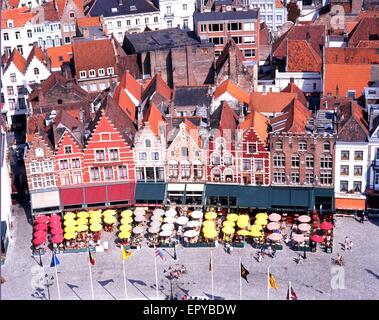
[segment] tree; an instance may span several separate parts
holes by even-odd
[[[287,20],[293,22],[295,24],[300,15],[300,10],[298,7],[296,2],[292,2],[291,0],[291,2],[287,4],[287,9],[288,13]]]

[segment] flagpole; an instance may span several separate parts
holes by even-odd
[[[292,300],[292,297],[291,292],[292,294],[291,287],[291,281],[289,281],[289,293],[288,294],[289,300]]]
[[[267,300],[270,300],[269,293],[269,288],[270,290],[269,285],[269,266],[267,269]]]
[[[94,290],[93,285],[92,274],[91,265],[90,256],[89,258],[89,263],[88,261],[89,270],[90,280],[91,288],[92,300],[95,300],[94,295]],[[90,255],[90,250],[88,251],[89,253]]]
[[[156,298],[159,299],[158,281],[158,277],[157,266],[156,257],[154,256],[155,272],[156,288]]]
[[[125,300],[128,300],[127,287],[126,271],[125,270],[125,263],[124,259],[122,259],[123,269],[124,286],[125,294]],[[122,246],[121,249],[122,251]]]
[[[61,300],[60,289],[58,274],[57,269],[56,262],[56,258],[55,253],[53,253],[54,265],[57,282],[58,297],[60,301]]]
[[[239,276],[240,283],[240,300],[242,300],[242,268],[241,257],[239,257],[239,261],[240,277]]]
[[[213,269],[213,263],[212,250],[211,253],[211,276],[212,292],[212,298],[214,301],[214,284]]]

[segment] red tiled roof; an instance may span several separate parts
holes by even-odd
[[[379,41],[375,40],[377,41],[371,41],[361,40],[361,42],[360,40],[356,46],[356,48],[379,48]]]
[[[356,102],[350,101],[350,103],[344,105],[339,108],[339,113],[341,117],[340,126],[338,133],[338,140],[349,142],[362,142],[367,141],[368,134],[369,132],[368,127],[368,123],[365,118],[364,111]]]
[[[268,133],[267,128],[269,123],[269,119],[257,111],[253,109],[251,109],[251,111],[246,117],[244,121],[239,125],[239,129],[246,130],[251,129],[249,128],[254,128],[259,137],[262,141],[266,143],[268,135]]]
[[[26,64],[26,68],[27,68],[35,56],[42,64],[47,64],[47,61],[45,53],[41,50],[38,46],[34,45],[27,59]]]
[[[364,64],[379,64],[379,55],[376,51],[376,49],[364,48],[325,48],[325,64],[339,64],[343,65],[350,64],[357,64],[355,65]]]
[[[71,0],[55,0],[57,7],[57,11],[58,11],[60,18],[62,15],[67,2]],[[83,5],[84,7],[83,0],[73,0],[73,1],[78,8],[79,9],[83,10]]]
[[[286,108],[283,109],[283,114],[270,120],[273,127],[273,131],[280,131],[296,133],[305,133],[308,120],[312,113],[297,99],[293,99]]]
[[[325,25],[316,25],[312,24],[310,25],[295,25],[285,33],[276,41],[274,42],[272,50],[273,56],[279,58],[283,58],[287,56],[287,40],[304,40],[308,42],[317,54],[321,57],[322,53],[320,47],[325,44],[326,30]],[[303,57],[298,57],[299,60]]]
[[[287,44],[287,49],[288,53],[287,58],[287,72],[321,72],[322,64],[321,55],[317,54],[310,44],[305,40],[289,40]]]
[[[77,18],[76,22],[77,22],[78,27],[96,27],[101,25],[100,17],[84,17],[80,18]]]
[[[358,24],[353,30],[350,34],[349,37],[348,46],[351,47],[356,47],[360,41],[366,40],[379,40],[377,39],[379,32],[379,17],[365,17],[360,20]],[[374,39],[371,38],[373,35]]]
[[[171,101],[172,95],[172,90],[163,79],[160,73],[158,72],[148,83],[143,91],[142,96],[142,100],[145,100],[147,96],[151,97],[153,94],[157,93],[167,101]]]
[[[60,18],[56,9],[55,10],[54,1],[50,1],[45,3],[44,3],[40,6],[32,9],[33,12],[38,12],[42,9],[43,10],[43,14],[42,19],[45,21],[58,21],[61,19]]]
[[[20,5],[19,4],[20,0],[8,0],[8,3],[11,7],[16,8]]]
[[[245,104],[249,103],[249,94],[240,88],[229,79],[224,81],[216,88],[216,89],[214,93],[214,99],[218,98],[223,94],[227,92],[237,100],[240,102],[247,103]]]
[[[47,48],[47,54],[50,60],[51,64],[51,68],[55,69],[56,68],[60,68],[65,62],[69,62],[72,56],[72,44],[67,44],[69,45],[65,45],[57,47],[53,47]]]
[[[280,92],[279,93],[275,92],[269,92],[264,94],[257,92],[252,92],[250,95],[249,109],[250,108],[262,113],[277,113],[282,111],[297,95],[296,93]]]
[[[216,63],[216,69],[218,73],[220,69],[224,64],[225,62],[230,56],[230,53],[229,53],[231,49],[235,50],[236,56],[240,62],[241,64],[244,60],[245,62],[245,59],[241,51],[232,39],[228,41],[228,42],[224,47],[219,57],[217,58]]]
[[[232,109],[226,101],[223,101],[221,108],[221,113],[218,130],[219,129],[221,130],[226,129],[230,129],[234,130],[237,129],[238,125],[238,117],[234,110]]]
[[[159,124],[165,121],[164,117],[163,116],[157,107],[154,103],[151,103],[147,111],[144,116],[143,121],[144,124],[148,122],[150,126],[155,135],[158,136],[159,134]]]
[[[104,68],[113,67],[116,73],[116,60],[114,48],[110,39],[99,39],[101,40],[81,41],[74,41],[72,46],[73,50],[73,55],[75,67],[76,75],[79,76],[79,71],[87,71],[87,75],[89,70],[93,69],[97,71],[100,68]]]
[[[298,95],[295,97],[305,106],[307,106],[307,100],[303,92],[295,83],[291,82],[280,92],[296,93],[294,94]]]
[[[284,8],[284,7],[281,1],[279,0],[275,0],[275,7],[278,8]]]
[[[12,53],[10,59],[9,58],[7,66],[5,69],[13,62],[13,63],[21,73],[25,73],[27,63],[25,59],[16,48],[12,51]]]
[[[35,13],[31,13],[29,9],[25,6],[26,7],[16,8],[17,9],[3,10],[1,12],[1,28],[3,29],[7,29],[7,22],[9,19],[13,20],[14,29],[15,28],[16,28],[24,26],[27,22],[31,21]]]
[[[263,22],[260,24],[259,41],[259,45],[269,45],[270,43],[269,31],[267,26],[265,22]]]

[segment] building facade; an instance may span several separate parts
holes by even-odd
[[[251,9],[260,8],[260,22],[265,22],[270,32],[274,32],[278,31],[281,27],[287,20],[287,9],[280,0],[249,0],[249,4]]]
[[[196,0],[156,0],[159,8],[160,14],[161,28],[165,29],[178,27],[185,30],[193,30],[193,15],[195,11],[196,7]]]

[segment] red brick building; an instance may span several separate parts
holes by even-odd
[[[259,10],[249,10],[239,5],[217,5],[213,6],[204,6],[198,11],[194,13],[194,23],[195,31],[200,40],[205,40],[215,44],[215,56],[218,57],[227,43],[231,38],[235,42],[247,61],[254,61],[258,66],[259,60],[259,35],[260,31],[259,14]]]

